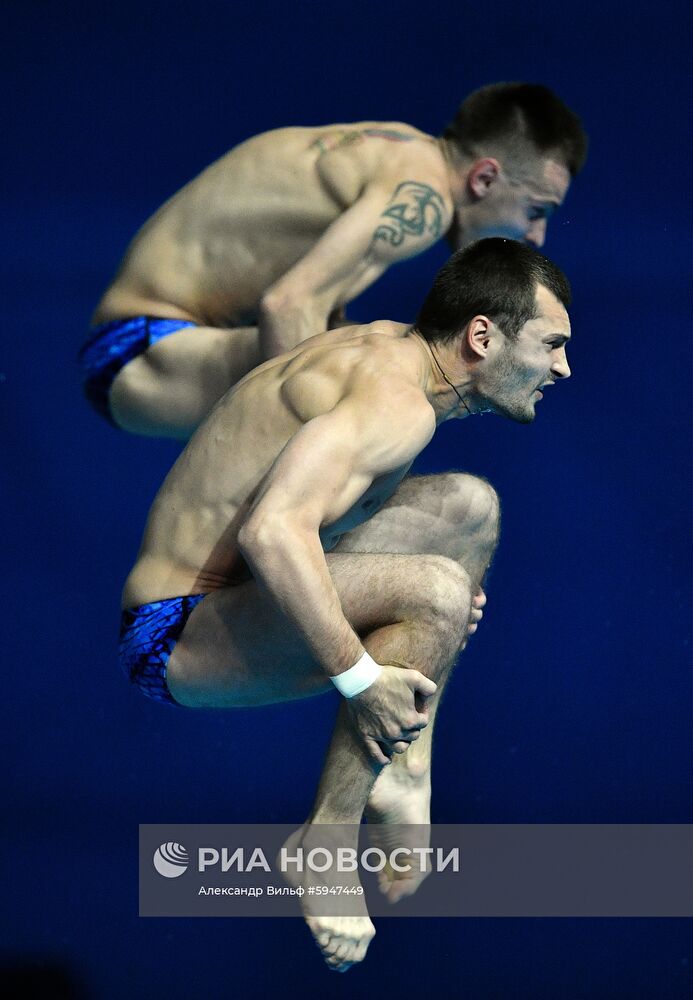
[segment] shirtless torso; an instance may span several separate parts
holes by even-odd
[[[291,440],[296,449],[298,431],[317,417],[346,411],[333,446],[358,447],[362,469],[349,468],[344,495],[339,495],[342,456],[325,454],[325,468],[298,465],[294,473],[282,480],[286,508],[291,508],[293,487],[304,500],[313,475],[335,479],[335,493],[318,529],[324,551],[332,549],[342,534],[371,517],[394,491],[435,429],[435,414],[424,393],[427,357],[420,338],[404,325],[382,320],[367,326],[347,327],[318,336],[289,355],[270,360],[252,372],[221,400],[171,470],[152,506],[139,556],[123,590],[123,608],[169,597],[212,591],[247,579],[249,575],[238,546],[238,533],[259,496],[266,495],[269,483],[285,475],[277,460]],[[347,410],[352,404],[362,441],[353,441],[354,420]]]
[[[453,210],[443,153],[434,139],[403,123],[363,122],[312,128],[286,128],[258,135],[231,150],[178,192],[148,220],[132,241],[117,275],[96,308],[94,323],[142,314],[185,319],[220,328],[256,323],[262,296],[308,254],[329,227],[367,194],[379,205],[356,242],[360,245],[344,247],[351,233],[341,233],[341,250],[347,250],[342,274],[332,275],[331,287],[319,291],[329,299],[328,313],[354,298],[390,261],[419,252],[447,230]],[[369,254],[381,209],[385,209],[401,183],[411,188],[401,189],[395,204],[400,206],[388,220],[389,229],[376,238],[374,251]],[[355,271],[351,266],[355,253],[364,259]]]

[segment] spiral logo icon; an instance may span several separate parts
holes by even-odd
[[[156,870],[160,875],[169,878],[176,878],[183,874],[188,868],[189,856],[187,850],[180,844],[173,842],[168,842],[159,846],[155,852],[153,858],[153,863]]]

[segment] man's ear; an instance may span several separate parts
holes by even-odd
[[[464,338],[467,349],[476,360],[484,360],[488,355],[492,338],[492,334],[491,330],[492,324],[488,317],[482,315],[478,315],[473,318],[468,325],[465,338]]]
[[[478,200],[484,198],[499,176],[501,168],[499,163],[496,159],[487,157],[475,161],[469,171],[467,177],[467,186],[474,198]]]

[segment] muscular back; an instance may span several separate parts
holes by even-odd
[[[285,448],[301,428],[324,414],[332,413],[344,398],[356,398],[367,426],[368,448],[376,440],[375,461],[379,472],[367,490],[344,509],[339,497],[334,498],[338,517],[328,517],[321,531],[327,548],[340,534],[367,519],[397,486],[413,458],[432,436],[436,420],[422,388],[422,352],[404,325],[385,321],[363,326],[346,328],[317,336],[297,350],[263,364],[227,393],[192,439],[166,479],[152,506],[138,559],[122,593],[124,608],[163,598],[207,591],[238,582],[245,568],[237,547],[239,529]],[[324,478],[330,478],[329,458],[324,467]]]
[[[359,199],[372,183],[383,185],[385,203],[401,183],[411,182],[413,203],[420,205],[423,193],[429,235],[436,238],[446,230],[451,210],[444,160],[435,141],[412,127],[398,123],[364,122],[313,128],[288,128],[260,134],[230,151],[174,195],[145,223],[130,245],[116,277],[99,304],[93,319],[98,322],[141,313],[183,318],[214,326],[240,325],[254,320],[262,294],[306,255],[332,223]],[[383,233],[385,241],[410,237],[401,227],[401,219],[391,218],[396,231]]]

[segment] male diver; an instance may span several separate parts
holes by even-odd
[[[96,409],[118,427],[136,433],[187,439],[224,392],[258,364],[345,320],[343,309],[393,263],[421,253],[445,235],[455,250],[483,237],[502,236],[542,247],[550,214],[564,201],[571,178],[583,167],[587,140],[577,117],[546,86],[500,82],[468,95],[450,125],[436,138],[400,122],[375,122],[281,129],[255,136],[224,155],[167,201],[139,230],[93,316],[94,327],[80,354],[85,393]]]
[[[406,477],[410,466],[443,421],[491,411],[520,422],[531,422],[544,388],[570,375],[567,359],[569,286],[562,272],[543,255],[518,242],[491,237],[454,254],[438,274],[413,327],[386,320],[329,331],[259,366],[225,394],[178,458],[151,506],[140,552],[124,586],[120,658],[128,678],[152,699],[193,708],[248,707],[315,696],[336,687],[343,696],[314,804],[300,837],[308,844],[314,824],[359,824],[365,810],[373,834],[386,840],[388,824],[429,824],[431,742],[435,713],[454,662],[482,615],[482,581],[497,543],[499,507],[494,489],[486,481],[460,472]],[[361,960],[375,931],[364,906],[360,916],[326,918],[306,910],[306,920],[329,966],[342,971]],[[422,876],[392,874],[380,887],[392,902],[416,890]]]

